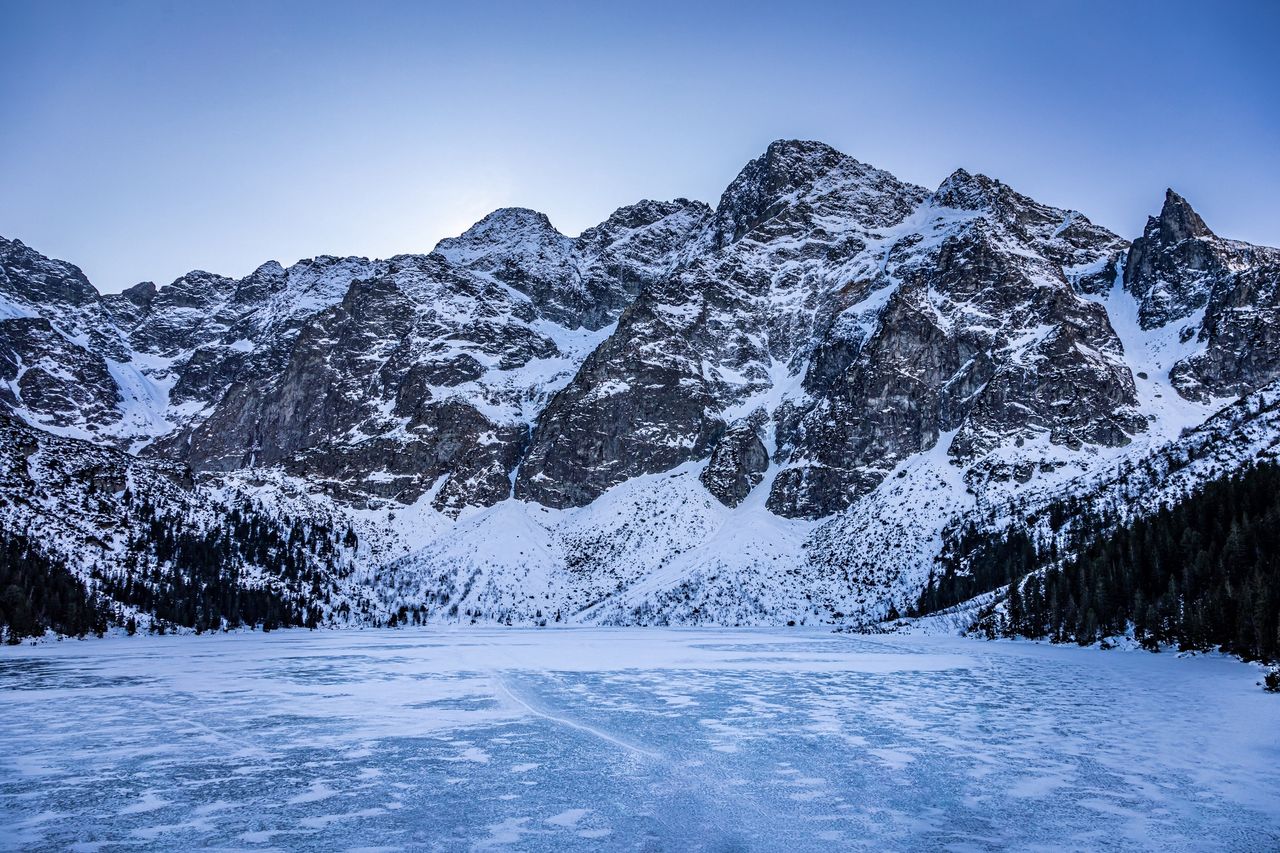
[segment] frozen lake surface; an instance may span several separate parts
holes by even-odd
[[[0,649],[0,847],[39,850],[343,849],[486,850],[970,850],[1029,849],[1280,850],[1280,699],[1256,688],[1257,669],[1231,660],[930,637],[857,637],[790,630],[472,630],[306,632],[76,641]]]

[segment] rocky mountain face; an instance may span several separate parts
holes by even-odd
[[[128,360],[129,353],[99,295],[78,268],[64,262],[48,259],[16,240],[0,240],[0,290],[5,296],[0,311],[0,400],[6,409],[39,429],[108,441],[130,428],[124,421],[124,394],[114,376],[113,366]]]
[[[878,229],[896,225],[922,201],[925,192],[817,143],[776,143],[731,183],[679,269],[641,295],[623,316],[613,337],[592,354],[569,386],[553,399],[542,416],[516,485],[516,494],[555,507],[581,506],[622,481],[710,455],[730,424],[748,424],[772,455],[779,452],[775,416],[794,419],[792,396],[798,389],[812,348],[849,297],[840,287]]]
[[[1140,302],[1139,318],[1144,328],[1156,328],[1176,322],[1186,322],[1182,335],[1196,340],[1203,348],[1174,368],[1173,381],[1182,395],[1196,399],[1237,397],[1280,376],[1277,343],[1277,284],[1280,280],[1280,251],[1217,237],[1182,197],[1169,190],[1159,217],[1150,217],[1142,237],[1134,241],[1124,283]]]
[[[1004,440],[1042,433],[1067,446],[1123,444],[1145,425],[1137,413],[1134,384],[1104,310],[1084,295],[1106,263],[1116,263],[1125,242],[1079,215],[1036,204],[995,181],[958,171],[932,194],[815,143],[776,143],[729,187],[686,263],[659,285],[643,291],[615,332],[544,412],[516,485],[517,495],[556,507],[583,505],[620,481],[712,455],[723,435],[739,442],[742,428],[754,429],[777,469],[769,485],[769,507],[782,516],[825,517],[867,494],[900,460],[931,447],[942,433],[957,431],[949,452],[971,461]]]
[[[194,487],[243,493],[315,512],[384,548],[343,569],[341,595],[377,597],[373,613],[426,608],[428,618],[696,622],[873,617],[920,582],[948,524],[1026,494],[1054,492],[1151,454],[1227,405],[1280,379],[1280,251],[1219,238],[1175,192],[1132,244],[1076,213],[1043,205],[990,178],[958,170],[931,192],[815,142],[779,141],[741,170],[717,203],[640,201],[571,239],[534,210],[500,209],[429,253],[382,259],[320,257],[285,267],[270,261],[240,280],[196,271],[163,288],[147,283],[102,297],[75,266],[46,258],[16,240],[0,240],[0,403],[7,433],[45,433],[128,464],[187,471]]]
[[[369,495],[410,503],[434,487],[433,506],[452,514],[467,506],[487,506],[510,496],[510,475],[522,458],[533,414],[573,370],[634,292],[671,264],[704,210],[689,201],[665,204],[647,203],[616,212],[607,222],[575,241],[557,234],[543,215],[521,210],[498,210],[459,238],[443,241],[433,254],[399,256],[383,263],[349,262],[345,268],[325,271],[334,289],[311,288],[321,309],[307,316],[281,315],[296,303],[283,300],[261,320],[231,327],[206,371],[225,385],[199,423],[163,439],[156,452],[183,458],[202,471],[279,466],[356,502]],[[267,350],[256,361],[227,355],[243,340],[247,351]]]
[[[958,171],[916,211],[923,218],[908,234],[890,234],[879,249],[879,267],[863,266],[870,274],[855,302],[823,333],[821,358],[811,365],[805,384],[815,399],[796,426],[793,454],[803,462],[789,467],[774,485],[769,505],[784,514],[826,515],[869,492],[903,459],[932,447],[943,433],[954,433],[946,452],[960,462],[972,462],[1007,442],[1046,436],[1052,443],[1078,449],[1085,445],[1120,446],[1145,425],[1137,414],[1134,383],[1105,312],[1072,283],[1116,255],[1123,248],[1119,239],[1076,214],[1040,206],[993,181]],[[865,301],[878,311],[868,318]]]

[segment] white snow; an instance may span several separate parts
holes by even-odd
[[[1124,288],[1121,270],[1104,298],[1087,297],[1104,306],[1111,324],[1122,344],[1126,363],[1132,370],[1138,393],[1140,411],[1150,418],[1151,426],[1148,435],[1143,437],[1149,443],[1174,439],[1185,429],[1199,425],[1213,412],[1230,402],[1227,398],[1200,404],[1182,397],[1171,384],[1168,374],[1174,366],[1202,349],[1204,345],[1192,334],[1184,343],[1181,339],[1187,331],[1199,332],[1206,311],[1199,309],[1189,316],[1153,330],[1144,330],[1138,322],[1138,300]]]

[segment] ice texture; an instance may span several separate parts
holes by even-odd
[[[512,850],[1260,850],[1280,848],[1280,700],[1256,688],[1257,668],[1236,660],[929,636],[852,636],[807,630],[511,629],[432,630],[330,631],[69,641],[0,649],[0,848],[39,850],[303,849]]]

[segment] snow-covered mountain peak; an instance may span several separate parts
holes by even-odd
[[[81,307],[97,302],[98,294],[80,269],[73,264],[45,257],[19,240],[0,237],[0,293],[10,304],[29,305],[58,304]]]
[[[493,212],[459,236],[440,241],[432,252],[456,266],[490,278],[512,288],[530,299],[539,310],[557,322],[572,328],[578,326],[580,278],[574,256],[573,241],[555,229],[544,214],[524,208],[504,208]]]
[[[698,223],[710,215],[711,210],[705,203],[682,198],[669,201],[645,200],[621,207],[612,212],[606,220],[598,225],[584,230],[573,242],[584,258],[606,254],[610,247],[622,241],[633,240],[636,234],[652,230],[652,226],[659,226],[658,231],[677,229],[684,232],[691,232]]]
[[[1233,303],[1232,307],[1261,307],[1254,304],[1266,298],[1250,283],[1247,293],[1238,291],[1241,276],[1251,279],[1258,270],[1266,270],[1263,281],[1271,281],[1280,262],[1280,250],[1224,239],[1215,234],[1185,199],[1171,189],[1166,194],[1159,216],[1149,217],[1142,236],[1134,240],[1124,275],[1125,286],[1139,301],[1139,319],[1144,329],[1155,329],[1176,321],[1185,320],[1210,304],[1216,296]]]
[[[552,224],[546,214],[527,208],[510,207],[498,209],[485,216],[459,236],[440,240],[433,251],[460,265],[467,266],[479,258],[491,255],[496,247],[503,247],[510,250],[523,245],[543,246],[569,241]]]
[[[903,182],[890,174],[867,165],[822,143],[796,140],[780,140],[771,144],[764,154],[750,162],[726,188],[716,208],[713,232],[715,246],[722,247],[737,241],[790,206],[802,202],[821,203],[838,209],[843,216],[868,227],[889,225],[902,219],[925,195],[923,189]]]
[[[706,215],[705,205],[681,199],[674,202],[644,201],[615,211],[607,220],[572,239],[557,231],[544,214],[521,208],[498,209],[458,237],[440,241],[433,253],[448,260],[451,264],[497,281],[526,296],[542,316],[568,329],[597,330],[615,321],[645,283],[653,282],[671,268]]]
[[[259,265],[251,275],[258,277],[277,277],[285,273],[285,268],[279,261],[273,260],[269,260]]]
[[[963,168],[958,168],[942,182],[932,195],[932,201],[936,206],[973,211],[987,209],[993,205],[1003,184],[984,175],[971,173]]]
[[[288,274],[283,265],[279,260],[270,260],[258,265],[256,270],[247,275],[247,279],[274,283],[279,282],[283,283]]]

